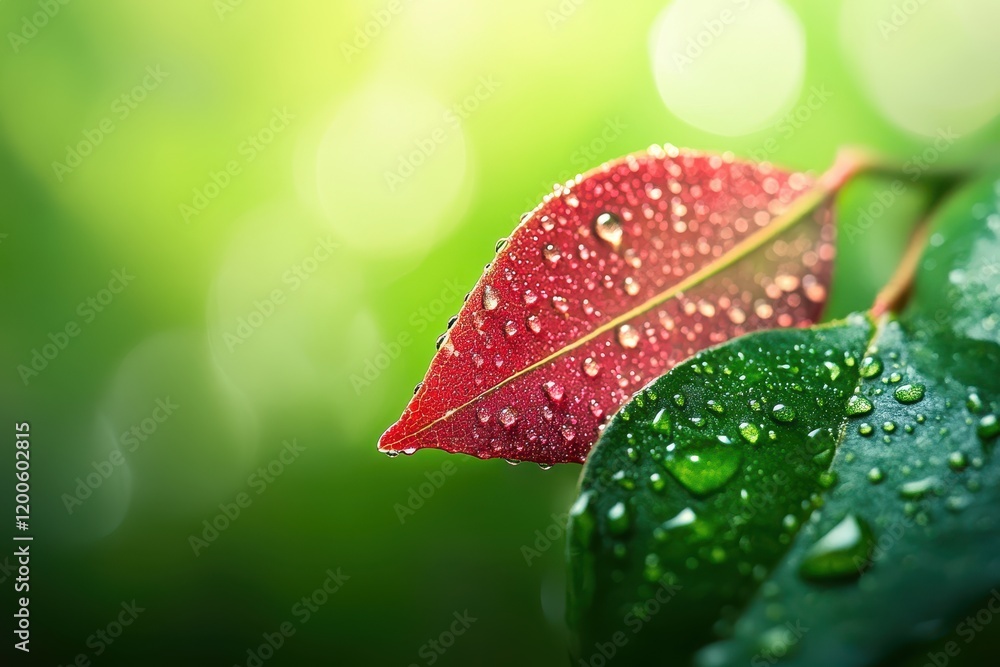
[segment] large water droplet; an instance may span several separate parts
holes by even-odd
[[[619,342],[625,349],[634,349],[638,344],[641,336],[636,328],[628,324],[624,324],[619,327],[617,334]]]
[[[517,417],[515,411],[509,407],[504,407],[499,411],[498,417],[503,426],[510,428],[516,421]]]
[[[923,479],[905,483],[899,487],[899,492],[901,497],[908,500],[917,500],[936,490],[938,486],[938,480],[934,477],[928,477]]]
[[[742,460],[742,454],[738,448],[722,443],[694,448],[684,453],[675,453],[664,460],[663,465],[685,488],[695,495],[707,495],[719,490],[736,474]]]
[[[564,314],[568,312],[569,308],[568,302],[566,298],[562,296],[556,295],[552,297],[552,303],[554,308],[559,312]]]
[[[666,437],[669,437],[672,429],[672,425],[668,411],[665,409],[661,409],[654,417],[651,423],[652,429]]]
[[[551,265],[555,265],[561,257],[561,254],[557,248],[552,244],[546,244],[543,248],[543,254],[545,258]]]
[[[807,551],[799,568],[800,575],[805,579],[822,581],[858,577],[869,565],[874,542],[872,531],[864,520],[850,514],[821,538]]]
[[[597,362],[591,357],[587,357],[583,362],[583,369],[586,374],[591,377],[595,377],[599,371],[599,366]]]
[[[867,356],[862,361],[859,370],[860,377],[870,378],[879,374],[882,370],[882,362],[877,357],[871,356]]]
[[[756,444],[759,438],[759,429],[754,423],[744,422],[739,425],[739,430],[742,437],[750,444]]]
[[[772,408],[771,415],[774,420],[779,422],[786,423],[792,422],[796,416],[795,410],[792,407],[779,403]]]
[[[624,533],[629,529],[631,520],[628,510],[624,503],[619,501],[608,510],[607,515],[607,523],[609,532],[614,535],[620,535]]]
[[[846,406],[846,414],[849,416],[857,416],[867,414],[872,411],[873,407],[871,402],[865,397],[855,394],[850,397]]]
[[[623,231],[618,218],[614,215],[608,212],[604,212],[597,216],[594,223],[595,227],[595,232],[598,237],[610,245],[617,251],[622,241]]]
[[[1000,434],[1000,422],[994,414],[988,414],[981,418],[977,426],[977,434],[984,439],[991,439]]]
[[[625,292],[629,295],[634,296],[638,294],[640,290],[640,286],[638,282],[632,277],[626,277],[623,282],[623,287]]]
[[[526,319],[528,327],[532,332],[537,333],[541,332],[541,323],[539,318],[535,315],[531,315]]]
[[[500,301],[499,297],[491,286],[488,285],[484,287],[482,298],[483,307],[487,310],[492,310],[498,307]]]
[[[553,381],[547,381],[543,386],[548,396],[554,401],[559,401],[563,398],[564,392],[564,387]]]

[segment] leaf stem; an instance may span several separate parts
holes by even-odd
[[[901,261],[885,286],[879,291],[871,308],[871,315],[875,320],[890,311],[897,312],[906,302],[911,291],[919,261],[929,237],[930,223],[931,216],[927,215],[921,219],[911,236]]]

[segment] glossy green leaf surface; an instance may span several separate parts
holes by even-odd
[[[962,616],[1000,584],[999,468],[993,461],[1000,382],[1000,353],[995,326],[999,273],[991,270],[1000,255],[1000,222],[995,183],[989,180],[960,193],[938,216],[918,272],[916,293],[906,314],[874,323],[862,316],[807,330],[759,332],[698,354],[648,386],[612,419],[588,461],[570,523],[570,621],[577,638],[574,658],[588,661],[613,649],[618,664],[772,665],[890,665],[905,648],[954,632]]]

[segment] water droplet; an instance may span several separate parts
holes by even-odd
[[[877,467],[872,467],[869,471],[867,475],[869,481],[874,484],[878,484],[884,481],[885,476],[881,469]]]
[[[456,314],[456,316],[452,316],[447,322],[446,328],[450,330],[454,325],[457,321],[458,317]]]
[[[526,305],[530,305],[534,304],[537,300],[538,296],[535,292],[530,289],[526,289],[523,294],[523,300]]]
[[[659,433],[666,437],[669,437],[672,429],[672,425],[668,412],[666,408],[662,409],[656,414],[651,422],[651,428],[658,433]]]
[[[488,411],[483,407],[479,407],[477,410],[477,415],[480,422],[484,424],[488,422],[490,417]]]
[[[685,405],[686,399],[683,393],[677,393],[672,397],[675,404],[679,407],[683,407]]]
[[[756,425],[748,422],[744,422],[739,425],[739,430],[742,437],[750,444],[756,444],[759,438],[759,431]]]
[[[598,373],[600,368],[598,363],[591,357],[587,357],[583,362],[583,369],[586,374],[590,377],[595,377]]]
[[[520,465],[521,461],[515,459],[505,458],[503,459],[510,465],[515,466]]]
[[[995,415],[989,414],[980,419],[977,428],[977,433],[980,438],[987,439],[993,438],[1000,434],[1000,423]]]
[[[675,530],[675,529],[690,525],[696,521],[697,517],[694,511],[689,508],[685,508],[676,515],[670,519],[661,524],[660,528],[666,531]]]
[[[899,491],[901,497],[910,500],[916,500],[921,498],[931,492],[935,491],[938,485],[938,480],[934,477],[928,477],[921,480],[907,482],[900,486]]]
[[[623,286],[624,290],[628,295],[633,296],[637,295],[640,291],[640,287],[637,281],[632,277],[626,277],[623,282]]]
[[[488,285],[484,287],[482,298],[483,307],[487,310],[492,310],[498,307],[500,301],[499,297],[491,286]]]
[[[617,250],[622,240],[623,231],[618,218],[614,215],[608,212],[603,212],[597,216],[594,223],[595,227],[595,232],[597,236]]]
[[[958,471],[964,470],[968,464],[967,458],[963,452],[959,451],[955,451],[950,454],[948,458],[948,464],[953,470]]]
[[[924,398],[924,385],[920,384],[903,384],[898,386],[893,394],[900,403],[917,403]]]
[[[564,314],[568,312],[569,308],[568,302],[566,298],[558,295],[552,296],[552,303],[554,308],[559,312]]]
[[[824,366],[828,369],[831,381],[835,381],[839,377],[841,373],[841,369],[837,364],[830,361],[824,361]]]
[[[499,411],[498,418],[503,426],[509,428],[515,424],[517,418],[515,411],[509,407],[504,407]]]
[[[873,407],[870,401],[864,397],[856,394],[851,396],[846,405],[846,414],[849,416],[857,416],[867,414],[872,411]]]
[[[867,356],[862,361],[859,370],[861,377],[868,378],[877,376],[882,370],[882,362],[877,357]]]
[[[976,392],[971,392],[968,397],[966,404],[968,410],[973,413],[979,413],[983,408],[983,402]]]
[[[575,437],[575,431],[572,426],[568,424],[564,424],[561,428],[561,432],[564,439],[568,442],[573,441]]]
[[[687,490],[696,495],[706,495],[720,490],[738,471],[743,456],[739,449],[730,445],[715,444],[700,447],[690,453],[676,454],[664,460],[663,465]]]
[[[779,422],[786,423],[792,422],[795,418],[796,414],[793,408],[780,403],[777,403],[772,409],[771,415],[774,420]]]
[[[505,333],[508,337],[512,337],[516,334],[518,330],[516,324],[512,321],[507,321],[504,326]]]
[[[858,433],[863,436],[867,437],[872,435],[874,429],[872,425],[866,422],[859,424]]]
[[[422,388],[423,384],[422,382],[418,382],[415,386],[413,390],[414,395],[419,392],[420,389]]]
[[[665,488],[666,482],[662,475],[658,473],[652,473],[649,479],[650,485],[653,490],[658,492],[663,490]]]
[[[624,503],[619,501],[608,510],[607,515],[608,529],[611,534],[616,535],[624,534],[629,528],[631,520],[627,509]]]
[[[495,252],[498,253],[502,251],[506,247],[508,243],[508,238],[501,238],[496,242],[495,247]]]
[[[838,477],[837,473],[834,471],[823,471],[818,478],[818,484],[825,489],[830,489],[836,484]]]
[[[890,433],[894,432],[896,428],[896,423],[889,421],[885,421],[882,426],[882,430],[886,433]]]
[[[709,409],[717,414],[724,414],[725,410],[724,406],[716,401],[709,399],[706,404]]]
[[[634,349],[638,344],[640,339],[640,335],[637,329],[628,324],[623,324],[618,329],[617,335],[619,343],[626,349]]]
[[[530,315],[527,319],[527,323],[528,327],[532,332],[537,333],[541,332],[541,323],[539,318],[535,315]]]
[[[559,250],[553,244],[546,244],[543,248],[543,254],[545,258],[550,264],[555,265],[561,257]]]
[[[869,565],[874,542],[872,532],[866,522],[853,514],[849,514],[845,518],[822,537],[807,551],[799,568],[799,573],[804,579],[823,581],[857,577]]]
[[[563,398],[564,392],[564,388],[560,385],[553,381],[547,381],[543,386],[545,391],[552,400],[558,402]]]

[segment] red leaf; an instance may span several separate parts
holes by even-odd
[[[521,222],[472,292],[401,418],[382,435],[378,448],[389,453],[434,447],[484,458],[501,457],[547,464],[584,461],[604,422],[637,390],[695,352],[751,330],[812,324],[818,319],[825,301],[834,253],[830,187],[816,185],[807,177],[723,157],[658,147],[608,163],[551,194]]]

